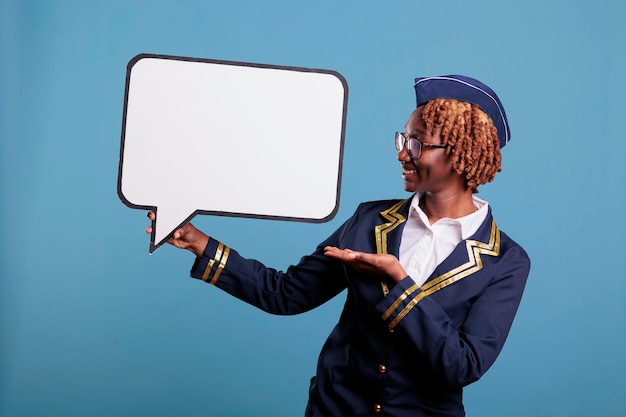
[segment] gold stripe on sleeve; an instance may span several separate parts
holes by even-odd
[[[228,253],[230,249],[220,242],[217,247],[216,252],[213,258],[208,263],[203,274],[202,279],[203,281],[207,281],[211,275],[211,272],[216,262],[219,262],[218,268],[215,274],[217,275],[212,278],[210,282],[212,284],[216,281],[223,268],[225,264],[226,260],[221,261],[222,256],[223,258],[223,253],[226,253],[226,258],[228,257]]]
[[[390,317],[393,312],[408,296],[419,288],[418,284],[414,284],[402,293],[383,315],[383,319],[385,320]]]
[[[207,280],[211,271],[213,265],[215,261],[214,259],[211,259],[208,263],[202,276],[202,280],[205,281]]]
[[[223,254],[223,255],[220,260],[218,267],[213,278],[210,282],[210,284],[214,284],[216,283],[224,268],[226,264],[229,255],[230,249],[229,247],[225,247]]]

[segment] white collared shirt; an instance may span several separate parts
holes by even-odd
[[[412,200],[407,221],[402,233],[399,256],[399,261],[413,280],[420,286],[425,282],[439,264],[448,257],[459,243],[476,232],[487,216],[488,212],[488,203],[474,195],[472,198],[477,211],[462,217],[454,219],[448,218],[443,218],[431,225],[426,214],[419,206],[420,195],[416,194]]]

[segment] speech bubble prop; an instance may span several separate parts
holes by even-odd
[[[155,211],[157,215],[150,241],[150,254],[196,214],[206,214],[313,222],[324,222],[332,219],[338,211],[348,90],[346,80],[336,71],[170,56],[141,54],[130,60],[127,70],[117,194],[128,207]]]

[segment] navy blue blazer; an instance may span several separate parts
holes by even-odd
[[[353,268],[324,255],[323,248],[328,245],[372,253],[388,253],[398,256],[402,231],[408,215],[410,200],[392,200],[363,203],[350,218],[311,254],[283,272],[265,266],[256,260],[246,259],[219,241],[210,239],[203,256],[194,263],[191,274],[269,313],[286,315],[305,312],[322,304],[347,288],[347,300],[338,322],[322,348],[315,377],[311,381],[306,416],[464,416],[462,388],[480,378],[494,362],[504,343],[518,307],[530,268],[530,261],[524,249],[498,229],[490,211],[486,219],[474,235],[458,244],[450,256],[443,261],[423,285],[418,287],[409,276],[394,285],[378,277],[358,272]]]

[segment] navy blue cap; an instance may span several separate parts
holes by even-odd
[[[501,148],[505,146],[510,140],[510,131],[505,111],[499,99],[493,90],[478,80],[459,75],[447,75],[445,76],[427,77],[415,79],[415,87],[417,102],[417,107],[425,104],[431,100],[441,98],[448,98],[466,102],[478,105],[492,120],[497,130]]]

